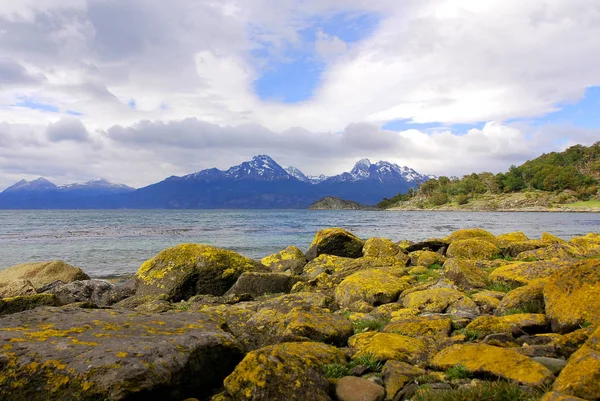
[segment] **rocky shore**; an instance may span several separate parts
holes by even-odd
[[[495,236],[482,229],[459,230],[448,236],[416,243],[379,238],[361,239],[342,229],[332,228],[318,232],[306,254],[293,245],[258,262],[233,252],[206,245],[184,244],[164,250],[141,266],[134,277],[120,284],[89,278],[81,269],[58,261],[13,266],[0,271],[0,399],[5,401],[70,400],[209,400],[213,401],[264,400],[414,401],[539,400],[549,401],[600,400],[600,235],[592,233],[566,241],[544,232],[538,240],[517,232]]]

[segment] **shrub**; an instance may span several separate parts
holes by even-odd
[[[468,203],[469,199],[470,198],[466,195],[462,194],[456,197],[456,202],[457,200],[458,205],[463,205]]]

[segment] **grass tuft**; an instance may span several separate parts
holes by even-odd
[[[389,319],[385,318],[378,318],[374,319],[364,319],[353,322],[354,333],[356,334],[369,331],[379,331],[389,323]]]
[[[541,300],[532,301],[526,302],[515,308],[509,308],[504,311],[502,315],[510,315],[528,313],[535,313],[533,314],[545,313],[545,303]]]
[[[472,376],[468,369],[463,365],[458,364],[446,370],[446,374],[447,378],[451,380],[460,379],[464,379],[468,378]]]

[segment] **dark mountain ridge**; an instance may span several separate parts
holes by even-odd
[[[162,181],[136,190],[116,184],[105,185],[95,189],[93,182],[58,187],[46,180],[29,182],[20,181],[0,194],[0,209],[103,209],[126,208],[206,209],[221,208],[257,209],[276,208],[306,208],[315,201],[326,196],[335,196],[365,204],[375,204],[382,198],[416,186],[430,178],[411,169],[387,162],[370,163],[367,159],[360,160],[351,172],[329,177],[309,178],[296,168],[292,167],[285,169],[267,155],[259,155],[225,171],[213,168],[180,177],[172,176]]]

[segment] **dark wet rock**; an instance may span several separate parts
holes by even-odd
[[[240,347],[232,335],[222,330],[221,325],[207,314],[192,312],[174,312],[152,315],[105,309],[83,309],[70,307],[42,308],[5,317],[0,320],[0,344],[4,344],[0,352],[0,359],[5,358],[7,369],[0,371],[0,397],[3,401],[72,400],[139,400],[146,399],[179,400],[189,397],[203,398],[209,395],[211,389],[220,386],[224,377],[232,371],[242,356]]]
[[[248,294],[254,297],[266,294],[279,293],[289,293],[292,288],[299,280],[299,278],[288,274],[282,273],[247,272],[242,274],[231,288],[227,292],[225,295],[235,295]]]
[[[221,295],[225,294],[243,273],[252,271],[267,272],[268,268],[260,263],[234,252],[206,245],[190,244],[182,244],[175,247],[165,249],[153,258],[143,263],[136,275],[137,279],[136,295],[147,295],[166,294],[171,301],[185,300],[196,294]]]
[[[435,252],[439,251],[443,254],[448,247],[449,243],[444,240],[440,239],[431,239],[429,240],[423,241],[412,244],[405,248],[407,252],[412,252],[422,250],[427,250]]]
[[[57,301],[54,295],[50,294],[37,294],[33,295],[21,296],[0,299],[0,316],[13,314],[37,308],[43,306],[53,306],[57,305]]]
[[[101,307],[108,306],[119,301],[114,302],[112,295],[116,287],[108,281],[97,279],[76,281],[56,287],[48,291],[56,296],[58,305],[65,305],[77,302],[89,302]]]
[[[358,258],[362,256],[362,250],[365,243],[353,234],[341,228],[330,228],[322,230],[317,233],[306,254],[307,259],[310,261],[323,254],[354,258]]]

